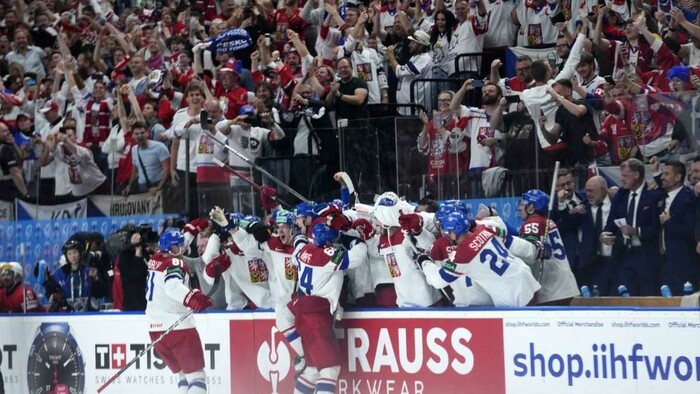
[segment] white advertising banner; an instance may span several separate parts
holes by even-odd
[[[697,309],[634,310],[630,309],[533,309],[508,310],[480,309],[467,310],[445,309],[348,312],[336,328],[342,359],[342,369],[338,385],[338,394],[374,393],[379,394],[434,394],[472,392],[482,394],[616,393],[627,394],[696,393],[700,384],[700,322]],[[75,314],[23,317],[0,315],[0,363],[7,393],[95,393],[98,387],[150,343],[143,314],[85,314]],[[196,319],[203,346],[209,393],[291,393],[294,389],[294,353],[274,326],[274,313],[252,312],[197,314]],[[150,394],[176,392],[177,380],[156,353],[145,354],[103,393]]]
[[[126,216],[163,214],[162,197],[162,192],[159,192],[154,195],[148,193],[138,194],[133,194],[126,197],[119,195],[112,196],[108,195],[96,195],[88,197],[91,202],[103,216]]]

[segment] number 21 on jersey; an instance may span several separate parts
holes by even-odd
[[[146,286],[145,287],[146,293],[146,297],[149,302],[153,300],[154,286],[154,281],[156,272],[154,271],[148,271],[147,274]]]

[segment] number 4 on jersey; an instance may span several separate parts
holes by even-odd
[[[306,295],[310,295],[313,288],[312,281],[313,273],[313,269],[305,266],[300,277],[299,282],[300,287],[301,287]]]

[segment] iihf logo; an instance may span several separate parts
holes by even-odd
[[[257,354],[257,363],[258,369],[263,378],[271,383],[272,390],[272,394],[278,394],[277,388],[279,383],[287,376],[290,368],[290,353],[285,343],[277,340],[276,335],[279,332],[273,324],[270,331],[270,341],[263,342],[260,347]]]

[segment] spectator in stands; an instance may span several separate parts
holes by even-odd
[[[198,148],[197,157],[197,190],[198,200],[202,201],[200,216],[206,217],[207,213],[211,206],[217,206],[228,209],[232,208],[230,188],[230,172],[216,164],[214,158],[223,163],[228,163],[229,151],[225,149],[223,145],[229,145],[228,137],[230,129],[217,130],[216,125],[220,122],[225,120],[222,114],[220,103],[214,99],[210,99],[204,104],[208,114],[207,127],[208,133],[202,132],[197,143]]]
[[[43,64],[46,54],[43,49],[29,44],[29,31],[22,27],[15,29],[14,34],[13,50],[5,56],[5,60],[10,64],[14,63],[18,63],[22,65],[25,72],[33,72],[38,78],[42,78],[47,74]]]
[[[680,161],[671,160],[666,163],[660,176],[661,185],[665,193],[665,198],[662,198],[662,210],[659,217],[661,228],[661,252],[664,256],[661,274],[661,283],[669,286],[673,294],[683,294],[683,286],[686,281],[696,285],[700,279],[700,260],[695,251],[695,237],[693,232],[687,230],[695,226],[696,219],[695,215],[697,202],[693,192],[689,187],[684,185],[686,172],[685,167]],[[652,159],[652,171],[656,176],[659,167],[658,160]]]
[[[128,184],[122,193],[125,196],[131,193],[143,193],[147,192],[153,195],[165,189],[168,183],[170,175],[171,161],[170,154],[166,146],[162,142],[149,139],[148,132],[144,123],[136,122],[131,126],[134,143],[131,153],[132,167],[132,172]]]
[[[326,103],[335,107],[336,119],[347,119],[351,121],[357,119],[361,119],[366,117],[366,106],[368,99],[368,90],[367,83],[361,79],[353,76],[353,72],[351,60],[347,58],[343,58],[338,60],[336,67],[337,74],[340,79],[336,82],[331,83],[329,92],[326,98]]]
[[[459,55],[470,53],[478,53],[483,52],[483,43],[485,33],[489,30],[487,10],[483,0],[456,0],[454,6],[458,25],[450,42],[447,61],[450,75],[458,74],[459,76],[477,79],[481,73],[481,57],[467,56],[457,60]]]
[[[613,245],[613,258],[618,262],[620,284],[626,285],[631,296],[648,296],[658,294],[661,269],[658,240],[660,223],[659,218],[660,212],[659,203],[662,196],[660,190],[649,190],[644,180],[645,165],[637,159],[630,159],[621,164],[621,183],[622,189],[618,192],[613,200],[609,217],[605,227],[605,231],[601,234],[601,241],[606,244]],[[615,221],[619,219],[623,219],[625,224],[619,226]]]
[[[409,49],[411,56],[409,60],[404,64],[399,64],[394,51],[395,47],[390,45],[387,49],[387,54],[389,65],[399,79],[397,90],[396,103],[405,105],[416,103],[420,104],[425,102],[425,84],[412,85],[412,82],[417,79],[428,78],[431,72],[431,57],[429,53],[430,45],[430,36],[422,30],[416,30],[413,36],[407,37],[410,40]],[[408,115],[412,113],[411,108],[399,107],[399,113],[403,115]]]
[[[365,81],[368,87],[368,103],[373,104],[384,103],[388,102],[388,86],[383,64],[379,55],[376,50],[367,46],[366,32],[367,13],[362,13],[359,18],[356,24],[347,38],[342,50],[346,56],[351,58],[353,69],[353,75]]]
[[[674,126],[671,141],[668,146],[669,152],[673,157],[678,158],[682,161],[692,160],[696,156],[697,150],[697,137],[695,131],[700,124],[700,121],[693,115],[699,107],[697,101],[698,94],[690,80],[691,76],[691,68],[681,65],[675,66],[668,70],[667,75],[669,79],[671,91],[673,95],[681,104],[683,109],[677,116]]]
[[[495,59],[491,64],[491,69],[490,80],[493,82],[498,83],[499,87],[504,91],[504,95],[512,95],[520,93],[530,86],[531,86],[534,81],[530,73],[532,62],[531,58],[526,55],[517,57],[515,65],[516,76],[514,77],[501,79],[498,71],[503,65],[500,59]]]
[[[488,16],[489,29],[484,36],[484,48],[488,51],[498,50],[499,57],[505,58],[505,54],[504,50],[508,47],[512,46],[515,41],[518,28],[512,21],[511,15],[516,6],[515,2],[505,1],[485,1],[485,4]]]
[[[197,142],[202,131],[200,123],[200,117],[205,98],[205,91],[199,83],[190,83],[185,92],[187,97],[188,107],[178,110],[173,119],[173,132],[171,148],[171,167],[170,172],[172,184],[176,189],[176,194],[180,202],[187,201],[184,199],[189,198],[191,216],[196,218],[198,210],[197,206],[196,189]],[[185,181],[189,182],[189,196],[185,196]],[[189,152],[186,148],[187,144],[182,139],[189,139]],[[189,172],[189,180],[185,173]]]
[[[457,26],[457,20],[452,12],[448,10],[437,10],[433,15],[435,22],[430,31],[430,51],[432,58],[432,71],[431,78],[448,78],[450,67],[448,57],[450,45]]]
[[[537,45],[552,44],[556,41],[559,31],[549,19],[552,16],[556,15],[559,11],[559,7],[560,3],[556,1],[541,0],[521,1],[511,13],[512,22],[519,27],[517,42],[518,46],[532,46]]]
[[[89,194],[110,194],[110,186],[104,174],[101,173],[94,160],[91,151],[77,144],[77,138],[75,129],[71,128],[64,128],[61,132],[52,135],[47,138],[47,149],[52,152],[55,160],[63,162],[68,165],[68,173],[72,197],[83,197]]]
[[[560,79],[552,87],[547,89],[558,107],[556,113],[553,127],[547,128],[547,116],[539,117],[540,127],[550,144],[555,145],[559,139],[567,145],[566,165],[575,165],[579,167],[585,167],[593,161],[593,153],[586,141],[599,139],[598,134],[593,118],[593,110],[588,101],[573,100],[573,87],[571,81],[567,79]],[[588,136],[587,140],[583,139]]]
[[[227,291],[226,286],[221,286],[212,294],[209,293],[213,285],[207,283],[204,279],[204,270],[206,265],[202,259],[209,239],[209,235],[200,233],[197,239],[197,257],[183,256],[183,260],[190,270],[192,280],[202,292],[208,295],[213,301],[213,306],[209,309],[216,310],[225,310],[227,306],[226,301],[226,295]]]
[[[17,153],[17,149],[9,129],[4,123],[0,123],[0,199],[6,201],[13,202],[15,198],[29,199],[30,197],[22,175],[21,163]]]

